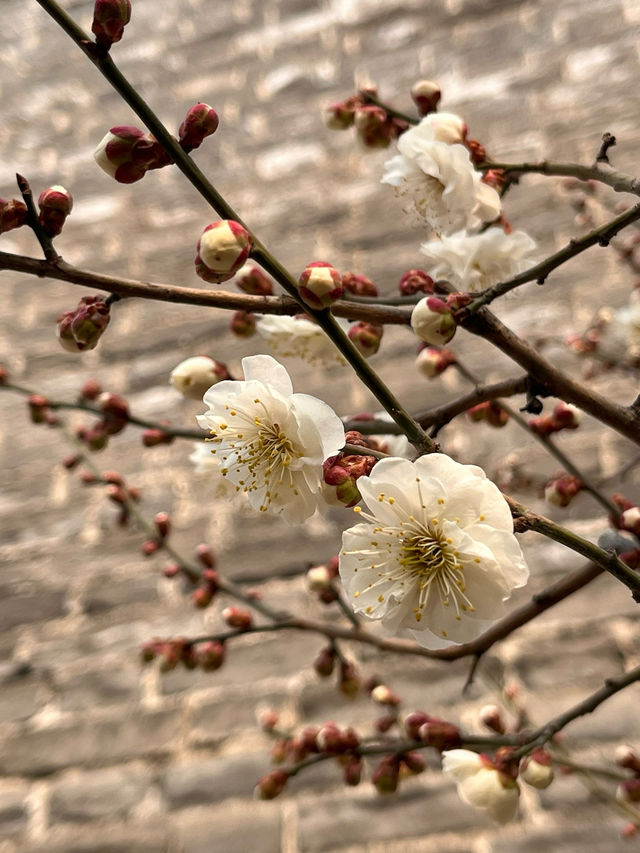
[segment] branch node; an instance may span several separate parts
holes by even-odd
[[[617,141],[615,136],[608,132],[605,132],[602,137],[602,143],[596,157],[596,163],[603,162],[609,164],[608,151],[609,148],[615,146]]]

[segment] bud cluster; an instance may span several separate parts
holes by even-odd
[[[404,726],[407,736],[413,740],[421,742],[440,751],[453,749],[461,745],[461,736],[459,728],[451,723],[421,711],[414,711],[407,716],[404,721]]]
[[[101,295],[82,297],[75,309],[61,313],[57,319],[57,337],[62,347],[67,351],[76,353],[95,348],[108,325],[110,320],[110,307]]]
[[[180,664],[190,670],[198,668],[209,673],[220,668],[224,662],[226,650],[224,643],[216,641],[210,641],[194,644],[185,638],[176,638],[168,640],[154,639],[143,644],[141,648],[141,656],[143,663],[149,663],[155,660],[159,660],[159,667],[161,672],[168,672],[174,669]]]
[[[434,294],[434,281],[432,277],[422,269],[412,269],[403,274],[398,283],[398,288],[402,296],[412,296],[418,293],[430,294]]]
[[[100,420],[90,427],[81,426],[76,429],[76,437],[86,445],[89,450],[96,451],[104,449],[107,445],[110,437],[123,431],[129,422],[129,407],[127,402],[122,396],[107,392],[102,392],[94,399],[101,414]]]
[[[573,430],[578,428],[582,419],[582,413],[578,408],[571,404],[561,401],[556,404],[551,415],[547,416],[543,416],[531,419],[528,424],[531,431],[539,435],[548,436],[554,433],[567,429]]]
[[[357,480],[362,476],[368,476],[378,460],[373,456],[341,452],[327,459],[323,464],[323,495],[327,503],[336,506],[343,506],[350,507],[354,506],[362,499],[357,486]],[[345,443],[378,449],[376,441],[367,441],[358,431],[348,431],[345,436]]]
[[[484,421],[489,425],[493,427],[500,428],[505,426],[509,419],[508,413],[500,404],[495,401],[491,400],[479,404],[467,410],[466,415],[469,420],[474,423]]]
[[[0,198],[0,234],[4,233],[22,226],[26,224],[28,216],[27,208],[24,202],[14,199],[4,199]]]
[[[136,487],[127,485],[122,477],[117,471],[107,470],[99,477],[88,471],[80,472],[80,479],[85,486],[100,485],[106,485],[106,492],[108,499],[118,507],[119,511],[117,522],[120,526],[126,526],[130,519],[130,503],[140,501],[140,490]],[[75,468],[80,460],[69,458],[62,461],[68,469]]]
[[[338,557],[334,556],[325,564],[314,566],[307,571],[306,578],[307,585],[310,591],[317,593],[319,599],[322,603],[329,604],[333,602],[338,598],[332,582],[338,577]],[[331,674],[333,664],[331,670],[328,674]]]
[[[584,487],[584,483],[578,478],[569,474],[563,474],[550,479],[546,485],[544,494],[546,502],[559,507],[567,507],[573,499]]]
[[[371,102],[377,95],[377,89],[371,86],[352,96],[343,101],[332,104],[325,109],[325,122],[328,128],[335,130],[346,130],[354,125],[359,140],[366,148],[386,148],[395,139],[408,129],[409,123],[403,119],[390,115],[383,107]]]
[[[342,285],[345,292],[358,297],[376,297],[378,294],[378,289],[374,282],[366,276],[362,274],[349,272],[342,273]]]

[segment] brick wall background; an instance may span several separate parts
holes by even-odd
[[[336,768],[324,764],[295,781],[289,794],[270,804],[251,801],[252,786],[267,767],[268,743],[254,728],[254,706],[261,700],[282,708],[287,721],[372,722],[376,712],[364,698],[350,703],[319,682],[308,667],[323,643],[312,636],[248,637],[233,644],[227,666],[214,675],[140,670],[138,644],[154,635],[194,634],[216,622],[216,611],[199,614],[159,574],[163,562],[139,558],[139,533],[114,529],[114,513],[98,491],[84,489],[57,464],[67,451],[56,432],[31,426],[20,400],[0,393],[0,560],[0,853],[227,853],[231,851],[302,853],[523,853],[543,849],[609,851],[617,847],[621,819],[573,777],[560,777],[546,793],[523,792],[522,820],[499,830],[459,802],[454,789],[437,771],[408,782],[398,797],[379,799],[368,784],[345,792]],[[294,273],[317,256],[372,277],[389,292],[403,271],[419,264],[420,232],[407,226],[389,189],[378,184],[385,152],[361,152],[350,135],[327,132],[320,111],[369,75],[399,107],[409,108],[408,87],[421,76],[441,80],[444,108],[459,112],[496,157],[592,161],[605,129],[619,136],[613,162],[622,170],[637,171],[640,12],[634,0],[603,0],[595,6],[579,0],[328,0],[316,4],[302,0],[134,0],[134,18],[113,58],[174,130],[189,105],[202,98],[221,112],[221,129],[194,157],[241,214]],[[138,121],[35,2],[3,0],[0,39],[0,196],[13,196],[16,170],[29,177],[35,192],[58,182],[72,189],[76,205],[57,246],[70,263],[126,276],[198,286],[192,266],[195,243],[211,212],[175,169],[156,171],[134,186],[116,185],[96,168],[90,153],[109,127]],[[204,351],[236,366],[241,355],[263,349],[256,338],[240,345],[227,334],[228,315],[193,307],[133,301],[116,306],[110,330],[98,349],[79,358],[62,351],[54,340],[54,318],[87,291],[61,283],[4,273],[0,277],[3,301],[0,359],[23,384],[53,396],[72,398],[85,378],[97,375],[109,390],[126,394],[135,413],[191,426],[200,405],[182,401],[167,385],[168,371],[185,356]],[[194,479],[185,442],[140,453],[140,434],[132,428],[114,439],[98,461],[143,489],[145,511],[171,510],[178,549],[209,539],[227,576],[268,575],[278,568],[291,571],[335,553],[349,513],[337,511],[298,530],[213,499],[211,485]],[[605,578],[516,634],[495,650],[539,723],[598,687],[604,677],[637,663],[638,611],[616,582]],[[582,329],[600,304],[623,305],[633,280],[618,269],[613,252],[595,248],[554,275],[542,293],[530,284],[500,306],[499,314],[521,333],[561,337],[569,324]],[[379,673],[414,707],[476,723],[476,711],[494,694],[479,680],[467,696],[460,696],[468,665],[388,659],[354,648],[365,674]],[[580,231],[559,183],[530,176],[507,198],[506,215],[549,252]],[[486,427],[443,431],[444,449],[495,474],[510,453],[539,484],[557,466],[511,423],[497,436]],[[570,727],[567,737],[576,756],[596,763],[610,759],[612,744],[640,737],[637,686]],[[392,329],[375,363],[412,409],[440,402],[465,388],[456,378],[428,384],[413,371],[413,342],[403,330]],[[561,444],[595,476],[607,476],[635,453],[629,443],[612,434],[602,435],[590,420]],[[340,373],[288,363],[297,389],[319,394],[340,412],[370,409],[373,402],[360,386]],[[577,564],[570,554],[529,534],[524,539],[534,572],[518,603]],[[488,382],[517,372],[487,346],[461,334],[456,347]],[[300,579],[265,582],[263,594],[303,613],[316,614]],[[597,506],[584,494],[563,514],[579,532],[595,537],[604,525]],[[636,397],[635,375],[594,379],[596,386],[623,402]],[[0,249],[38,255],[34,238],[21,231],[2,236]],[[92,3],[67,0],[65,7],[88,28]],[[582,369],[560,345],[547,350],[560,366]],[[640,492],[630,474],[623,490],[638,500]],[[524,497],[535,507],[542,507],[534,487]]]

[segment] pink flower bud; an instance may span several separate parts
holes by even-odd
[[[465,139],[465,144],[470,154],[471,159],[474,165],[479,165],[487,160],[486,148],[477,140],[469,139]]]
[[[411,326],[417,337],[429,344],[442,346],[450,341],[454,336],[457,330],[457,326],[451,309],[442,299],[427,296],[420,300],[413,310],[411,317]]]
[[[404,721],[404,727],[408,737],[414,740],[419,740],[419,731],[422,725],[432,719],[429,715],[421,711],[414,711],[407,715]]]
[[[378,290],[376,286],[368,277],[361,274],[347,272],[342,274],[342,284],[345,291],[356,296],[361,296],[374,297],[378,295]]]
[[[206,584],[202,586],[198,587],[192,592],[191,597],[195,606],[200,609],[204,609],[208,607],[213,599],[213,594],[211,590]]]
[[[256,331],[256,319],[254,314],[241,310],[233,313],[230,325],[230,331],[238,337],[245,338],[253,336]]]
[[[362,321],[358,321],[349,328],[348,337],[363,356],[369,357],[378,352],[383,332],[383,326]]]
[[[163,430],[154,428],[145,429],[141,434],[141,438],[142,442],[145,447],[152,447],[164,444],[172,444],[176,437]]]
[[[212,283],[221,283],[231,278],[245,263],[252,249],[252,238],[248,231],[239,223],[234,220],[223,220],[210,224],[205,228],[197,244],[197,254],[195,260],[197,274],[206,281]]]
[[[90,450],[95,452],[103,449],[108,445],[109,433],[104,428],[104,424],[99,424],[94,427],[85,431],[83,435],[83,440],[89,449]]]
[[[434,280],[423,269],[412,269],[405,273],[401,278],[398,284],[399,291],[402,295],[407,296],[414,295],[420,292],[431,295],[434,291]]]
[[[549,503],[561,507],[565,507],[569,505],[574,497],[583,487],[582,481],[572,475],[566,474],[550,480],[545,487],[545,500]]]
[[[60,344],[69,352],[78,352],[94,349],[97,345],[110,320],[110,308],[101,296],[87,296],[81,298],[76,309],[65,312],[57,317],[57,333]]]
[[[43,191],[38,198],[39,214],[39,221],[47,236],[54,237],[61,233],[63,225],[73,206],[73,199],[70,192],[61,186],[57,185]]]
[[[279,716],[275,709],[262,707],[256,711],[256,718],[261,729],[265,732],[272,732],[278,724]]]
[[[195,552],[198,560],[205,568],[211,569],[215,568],[215,559],[212,550],[206,543],[203,543],[198,545]]]
[[[343,731],[334,722],[327,722],[318,730],[315,740],[316,746],[318,751],[331,754],[340,754],[344,752],[346,745]]]
[[[285,788],[287,782],[289,777],[287,772],[282,769],[276,769],[262,777],[258,782],[254,790],[255,799],[268,800],[273,799],[280,795]]]
[[[171,525],[170,520],[170,515],[166,512],[158,512],[154,518],[154,524],[160,537],[164,539],[169,534]]]
[[[428,378],[433,378],[442,373],[451,365],[456,363],[456,356],[452,351],[444,348],[426,347],[419,352],[415,363],[418,371]]]
[[[88,400],[95,400],[102,392],[102,388],[99,382],[94,379],[88,379],[83,385],[80,392],[80,398]]]
[[[46,411],[49,406],[49,400],[43,396],[35,394],[33,394],[28,397],[27,403],[29,408],[30,416],[32,423],[37,424],[45,423],[46,417]]]
[[[461,744],[461,739],[460,732],[457,726],[446,721],[436,718],[431,718],[419,728],[419,739],[426,744],[435,748],[441,751],[454,748]]]
[[[397,790],[399,779],[400,762],[397,756],[389,755],[383,758],[373,772],[371,778],[372,782],[380,794],[388,794],[393,793]]]
[[[224,644],[216,641],[209,641],[199,645],[197,649],[197,658],[199,667],[206,672],[211,672],[220,668],[224,664],[226,650]]]
[[[131,5],[130,0],[95,0],[92,30],[98,43],[108,46],[121,40],[125,25],[130,21],[131,13]]]
[[[157,552],[159,548],[159,543],[154,540],[146,540],[141,547],[142,554],[145,556],[151,556]]]
[[[201,400],[205,392],[211,387],[221,381],[230,378],[226,365],[205,356],[193,356],[183,361],[172,370],[170,377],[170,384],[184,396],[193,399]]]
[[[104,430],[110,435],[116,435],[123,430],[128,422],[129,414],[129,407],[127,401],[122,397],[113,393],[104,392],[98,397],[97,402],[104,416],[103,423]]]
[[[325,647],[314,660],[313,667],[317,675],[323,678],[329,677],[333,673],[335,661],[335,653],[331,647]]]
[[[361,782],[363,767],[363,760],[358,756],[353,756],[349,758],[344,766],[343,773],[343,777],[344,781],[347,786],[356,786]]]
[[[117,181],[123,183],[132,183],[141,179],[149,168],[159,160],[159,145],[153,136],[137,128],[129,126],[117,126],[110,129],[94,151],[94,158],[96,162],[103,170]]]
[[[219,124],[219,118],[215,110],[205,103],[197,103],[189,109],[178,131],[179,144],[187,152],[199,147],[207,136],[214,134]]]
[[[421,117],[436,111],[441,97],[441,91],[438,82],[427,80],[420,80],[413,85],[410,93]]]
[[[174,562],[166,564],[163,570],[163,576],[168,579],[173,579],[180,575],[181,571],[180,565]]]
[[[251,295],[267,296],[273,294],[273,285],[270,279],[255,265],[248,263],[243,266],[237,273],[234,280],[234,284],[242,291]]]
[[[427,765],[425,759],[421,753],[414,751],[409,751],[402,755],[402,762],[412,774],[417,775],[425,771]]]
[[[497,705],[493,704],[483,706],[479,713],[479,718],[483,724],[493,731],[499,734],[505,734],[506,728],[502,712],[502,711]]]
[[[229,606],[222,611],[222,616],[226,623],[231,627],[240,630],[246,630],[250,628],[252,623],[252,616],[248,611],[235,606]]]
[[[545,749],[536,749],[522,761],[519,775],[525,782],[533,787],[540,789],[544,789],[550,785],[554,777],[554,773],[551,756]]]
[[[387,733],[397,721],[397,716],[393,713],[388,713],[377,718],[374,722],[374,730],[379,733]]]
[[[552,419],[555,427],[555,431],[559,431],[562,429],[577,429],[581,422],[582,418],[582,412],[575,406],[561,401],[557,403],[553,410]]]
[[[27,207],[23,202],[14,199],[8,200],[0,198],[0,233],[5,233],[16,228],[20,227],[26,223],[27,219]]]
[[[355,125],[359,138],[365,147],[372,148],[387,148],[394,136],[394,129],[384,108],[372,105],[358,107],[355,112]]]
[[[485,419],[489,425],[498,428],[504,427],[507,423],[509,419],[509,414],[504,408],[494,401],[489,401],[486,405],[486,410]]]
[[[355,117],[355,106],[361,102],[356,98],[350,98],[343,102],[340,102],[327,106],[324,112],[325,123],[328,128],[334,130],[342,130],[347,129],[353,125]]]
[[[300,296],[305,303],[316,309],[322,309],[328,307],[342,296],[343,288],[340,273],[328,263],[318,261],[307,265],[300,276],[298,282]]]
[[[528,421],[528,425],[530,430],[537,435],[546,436],[550,435],[556,431],[554,422],[551,416],[541,416],[539,417],[533,418]]]

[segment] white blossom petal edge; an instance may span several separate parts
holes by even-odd
[[[421,252],[427,257],[429,271],[433,278],[445,278],[461,290],[478,292],[498,282],[509,279],[530,265],[526,258],[536,246],[535,241],[522,230],[507,234],[499,227],[492,227],[481,233],[472,235],[462,231],[421,244]]]
[[[480,468],[457,463],[445,455],[433,453],[413,462],[397,458],[386,458],[377,463],[369,476],[358,479],[358,487],[370,513],[354,508],[367,520],[345,531],[340,554],[340,575],[354,610],[381,622],[389,634],[408,634],[425,648],[439,648],[451,643],[464,643],[481,634],[504,610],[504,603],[513,589],[525,585],[529,572],[513,530],[511,512],[500,492]]]
[[[298,522],[310,517],[318,507],[324,504],[321,493],[323,460],[341,450],[345,440],[344,425],[327,404],[310,395],[294,393],[289,375],[281,364],[268,355],[257,355],[242,359],[243,381],[225,380],[208,389],[203,399],[209,410],[197,418],[199,426],[210,431],[212,451],[220,461],[220,473],[236,486],[237,490],[245,492],[252,507],[263,512],[280,514],[289,521]]]
[[[278,355],[282,357],[298,357],[312,364],[317,362],[328,365],[335,364],[346,365],[346,362],[322,328],[315,323],[303,317],[298,318],[287,315],[262,315],[257,318],[256,328],[259,334],[264,338],[271,349]],[[344,326],[349,327],[345,322]]]
[[[494,821],[504,824],[516,816],[519,800],[519,787],[516,781],[501,773],[484,757],[466,749],[455,749],[442,753],[442,768],[444,773],[450,776],[458,783],[457,788],[458,794],[463,801],[477,809],[486,812]]]
[[[461,144],[448,144],[440,134],[438,126],[433,124],[427,116],[418,124],[401,135],[397,144],[399,154],[386,162],[382,182],[394,186],[398,195],[406,199],[405,212],[413,215],[419,222],[428,224],[439,234],[450,234],[460,230],[477,228],[482,222],[495,220],[501,214],[501,202],[497,192],[481,180],[481,174],[474,169],[468,150]]]

